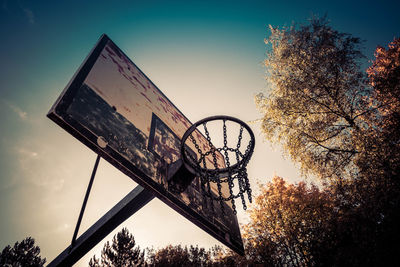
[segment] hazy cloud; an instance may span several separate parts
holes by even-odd
[[[25,14],[26,18],[27,17],[30,24],[34,24],[35,22],[35,17],[33,11],[27,8],[23,8],[23,10]]]
[[[8,170],[1,170],[0,182],[0,192],[9,188],[11,188],[19,184],[26,177],[30,177],[32,171],[35,166],[39,155],[36,151],[31,150],[20,147],[13,147],[11,151],[6,151],[9,149],[3,149],[4,154],[2,156],[2,160],[0,168],[2,167],[11,168]],[[28,176],[24,175],[28,172]]]
[[[11,103],[7,102],[6,101],[6,105],[15,113],[23,120],[27,120],[28,116],[27,112],[24,111],[19,107]]]
[[[26,157],[32,158],[36,158],[38,155],[38,153],[34,151],[27,150],[23,148],[18,148],[17,151],[20,155],[22,155]]]
[[[6,0],[2,0],[1,6],[1,10],[7,13],[11,14],[18,13],[18,14],[22,11],[24,16],[25,16],[30,24],[34,24],[35,22],[35,17],[34,13],[31,8],[24,7],[20,0],[16,1],[15,0],[10,2],[11,1]]]
[[[62,175],[64,173],[63,169],[59,167],[51,168],[54,164],[53,158],[48,155],[42,148],[36,148],[40,150],[38,151],[28,145],[29,146],[20,146],[14,147],[16,154],[18,158],[18,170],[20,175],[26,183],[28,182],[38,187],[45,187],[48,192],[52,192],[61,190],[63,188],[65,181]]]
[[[37,166],[38,153],[34,151],[23,148],[17,147],[16,146],[15,150],[17,153],[18,158],[19,162],[19,170],[22,171],[28,170],[33,174],[36,170]]]

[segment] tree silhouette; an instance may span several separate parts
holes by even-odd
[[[148,262],[150,266],[174,266],[178,267],[195,266],[211,266],[212,262],[211,256],[211,252],[197,246],[183,247],[180,245],[175,246],[169,245],[163,248],[157,250],[151,249],[149,251],[148,258]]]
[[[90,259],[89,266],[93,267],[102,266],[145,266],[144,251],[140,251],[140,247],[136,246],[136,243],[132,234],[130,234],[127,228],[124,228],[114,236],[111,245],[108,240],[104,246],[101,253],[101,261],[94,256]]]
[[[20,242],[16,242],[12,248],[10,245],[6,246],[0,254],[0,266],[33,266],[37,267],[40,266],[44,266],[46,259],[42,259],[40,256],[40,247],[36,246],[33,238],[28,237]]]

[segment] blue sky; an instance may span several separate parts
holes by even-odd
[[[253,102],[254,95],[265,88],[262,62],[265,56],[264,38],[268,37],[268,25],[289,26],[293,22],[304,22],[312,15],[327,15],[335,29],[352,34],[364,40],[366,61],[373,58],[373,52],[377,45],[384,45],[400,35],[400,3],[395,1],[159,1],[12,1],[2,0],[0,8],[0,69],[0,248],[32,235],[42,249],[42,254],[50,261],[69,244],[95,158],[94,154],[62,129],[45,117],[47,112],[102,33],[106,33],[147,75],[192,122],[210,115],[221,114],[233,115],[247,122],[260,117]],[[141,247],[195,242],[201,246],[208,247],[219,243],[157,200],[153,201],[123,224],[131,229]],[[102,160],[82,225],[83,231],[135,186],[133,182]],[[300,176],[291,162],[282,158],[279,148],[272,150],[268,143],[262,141],[257,124],[252,124],[257,138],[257,147],[249,173],[256,187],[255,181],[266,182],[276,174],[295,182]],[[239,221],[245,222],[245,216],[239,212]],[[100,250],[100,245],[90,255]],[[78,264],[86,265],[85,259]]]

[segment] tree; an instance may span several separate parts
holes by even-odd
[[[246,253],[251,263],[272,266],[325,266],[332,262],[335,243],[333,227],[338,212],[334,208],[334,199],[329,190],[320,190],[315,184],[308,187],[303,181],[295,185],[289,184],[279,177],[274,177],[272,182],[260,187],[260,193],[256,198],[253,207],[249,210],[250,222],[244,226],[244,236],[246,243]]]
[[[400,122],[400,40],[396,39],[389,44],[387,49],[379,46],[375,52],[375,59],[372,64],[367,70],[369,81],[372,91],[365,97],[373,112],[366,113],[359,117],[368,126],[367,130],[361,131],[354,135],[352,142],[357,145],[359,153],[354,162],[358,169],[358,177],[341,188],[336,188],[337,198],[341,200],[338,204],[344,215],[343,219],[346,223],[347,236],[351,236],[353,244],[357,244],[357,252],[352,247],[350,255],[346,250],[342,250],[342,254],[348,257],[358,255],[358,259],[364,259],[364,265],[370,265],[393,266],[397,264],[397,256],[400,252],[400,246],[395,245],[400,237],[400,216],[399,212],[400,208],[400,136],[399,132]]]
[[[106,242],[101,253],[101,259],[98,259],[95,255],[89,260],[89,267],[118,266],[177,266],[181,267],[188,266],[239,266],[231,262],[235,259],[235,257],[232,252],[225,255],[225,251],[221,248],[217,246],[209,250],[206,250],[197,246],[184,247],[180,245],[174,246],[170,245],[157,250],[153,249],[147,249],[147,258],[144,257],[145,252],[141,251],[139,247],[135,247],[134,238],[125,227],[113,238],[112,246],[107,242]]]
[[[243,267],[252,266],[253,262],[249,260],[249,259],[246,255],[242,256],[238,254],[230,249],[227,250],[219,246],[216,246],[211,249],[212,260],[212,264],[209,266],[218,267],[234,267],[245,266]],[[247,254],[246,251],[245,254]]]
[[[42,259],[40,255],[40,247],[36,246],[33,238],[28,237],[20,242],[16,242],[12,248],[10,245],[6,246],[0,254],[0,266],[44,266],[46,259],[44,258]]]
[[[140,251],[140,247],[136,246],[136,243],[132,234],[130,234],[127,228],[124,228],[113,237],[112,244],[110,245],[109,241],[106,242],[101,253],[101,265],[100,260],[93,256],[89,262],[89,266],[93,267],[102,266],[141,266],[145,265],[144,256],[144,251]]]
[[[381,107],[381,111],[384,115],[399,112],[400,106],[400,38],[395,38],[394,41],[388,44],[388,49],[378,46],[375,52],[375,59],[372,64],[367,70],[370,83],[374,89],[374,98],[382,103],[386,103]]]
[[[166,247],[158,250],[150,249],[148,255],[148,261],[150,266],[174,266],[178,267],[193,266],[210,266],[212,262],[211,261],[211,252],[197,246],[183,247],[180,245],[175,246],[169,245]]]
[[[375,112],[367,113],[362,119],[369,125],[371,130],[354,137],[354,142],[358,143],[360,153],[355,162],[360,171],[360,178],[353,182],[346,191],[352,191],[345,199],[350,199],[348,203],[357,203],[357,211],[353,211],[353,217],[363,218],[364,224],[370,226],[363,229],[364,233],[358,235],[366,237],[359,243],[370,249],[370,253],[377,256],[372,260],[376,264],[387,266],[396,265],[397,259],[395,255],[400,254],[400,245],[395,245],[400,237],[400,230],[398,226],[400,222],[400,174],[400,120],[400,39],[398,38],[389,44],[387,49],[378,46],[375,52],[375,59],[367,70],[370,85],[373,89],[368,98],[369,105],[374,107]]]
[[[388,49],[378,46],[375,52],[375,59],[372,64],[367,70],[370,84],[374,89],[369,99],[370,105],[377,106],[377,111],[364,119],[371,124],[375,124],[377,130],[370,133],[366,136],[368,141],[368,146],[365,146],[365,155],[360,161],[359,165],[365,169],[364,172],[388,178],[399,184],[400,154],[400,134],[398,130],[400,127],[400,37],[388,44]],[[372,169],[370,164],[366,164],[368,161],[374,163]]]
[[[398,211],[400,207],[400,136],[398,131],[400,124],[400,74],[400,41],[396,38],[387,49],[378,47],[375,53],[376,59],[367,71],[368,77],[360,70],[360,61],[363,57],[359,49],[360,40],[349,35],[337,32],[328,26],[325,19],[312,19],[309,25],[284,29],[271,28],[271,35],[266,42],[272,45],[265,62],[267,69],[267,80],[271,90],[266,94],[259,94],[256,98],[257,105],[264,114],[262,121],[262,129],[267,139],[282,143],[285,150],[292,158],[300,164],[305,173],[311,173],[323,178],[329,178],[332,183],[326,188],[332,196],[335,217],[326,226],[326,233],[335,237],[335,242],[325,247],[331,247],[329,255],[336,255],[330,265],[345,266],[392,266],[396,264],[396,256],[400,251],[400,246],[395,245],[400,237],[400,215]],[[275,251],[274,243],[269,243],[262,251]]]
[[[264,62],[267,73],[266,79],[270,90],[266,93],[261,93],[256,96],[256,104],[264,116],[262,120],[262,130],[268,140],[281,143],[284,149],[294,161],[299,163],[305,174],[311,173],[323,178],[345,177],[343,170],[347,170],[347,177],[351,177],[353,168],[352,160],[358,153],[357,147],[352,141],[353,134],[366,126],[360,118],[371,109],[367,104],[364,97],[368,92],[365,75],[359,68],[359,61],[364,57],[360,51],[360,40],[348,34],[338,32],[330,27],[325,19],[312,18],[309,25],[281,29],[270,27],[271,35],[265,42],[272,45]]]

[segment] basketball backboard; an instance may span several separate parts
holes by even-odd
[[[228,202],[222,210],[219,204],[212,205],[212,209],[203,196],[202,187],[197,176],[182,194],[170,189],[168,183],[168,165],[180,159],[180,151],[181,139],[185,132],[192,124],[162,92],[151,81],[107,36],[103,35],[90,53],[56,102],[48,113],[49,117],[83,143],[175,210],[236,252],[243,255],[244,251],[237,218]],[[221,153],[217,158],[218,163],[223,169],[225,162]],[[206,139],[199,134],[200,145],[208,145]],[[223,192],[229,193],[229,188],[222,188]],[[214,185],[213,190],[216,195],[218,191]],[[195,148],[189,147],[195,154]]]

